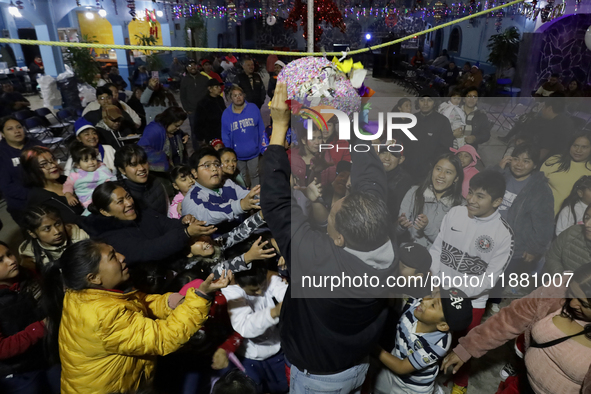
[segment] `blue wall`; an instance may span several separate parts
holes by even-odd
[[[96,0],[80,0],[81,7],[76,7],[75,1],[36,0],[34,7],[31,2],[24,2],[24,8],[21,12],[23,18],[15,18],[9,14],[7,7],[11,0],[0,0],[0,25],[4,29],[9,29],[11,37],[17,38],[16,28],[36,28],[38,40],[58,41],[57,28],[78,28],[76,11],[84,11],[87,5],[96,10]],[[117,13],[115,13],[115,7],[112,1],[102,1],[101,4],[107,12],[107,20],[112,24],[115,44],[125,44],[125,39],[129,38],[127,26],[132,19],[128,11],[127,4],[124,0],[117,0]],[[163,17],[157,17],[162,26],[163,42],[165,46],[173,46],[184,47],[184,20],[174,20],[171,12],[164,12]],[[46,68],[46,73],[55,76],[64,71],[63,61],[60,47],[42,47],[40,49]],[[121,74],[124,78],[134,69],[127,62],[125,51],[117,50],[118,63]],[[149,1],[136,1],[136,10],[164,10],[163,5]],[[17,58],[23,56],[19,45],[13,45]],[[175,30],[175,23],[181,23],[181,30]],[[217,43],[217,33],[213,40]]]

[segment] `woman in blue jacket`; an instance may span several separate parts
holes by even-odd
[[[144,148],[148,157],[150,171],[163,172],[168,171],[170,167],[184,164],[186,160],[184,145],[188,141],[188,136],[183,136],[180,127],[187,118],[187,114],[179,107],[170,107],[160,114],[156,116],[155,120],[147,125],[141,138],[138,145]]]

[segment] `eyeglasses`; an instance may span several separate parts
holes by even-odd
[[[466,98],[478,98],[478,96],[476,95],[467,95]]]
[[[115,120],[108,117],[107,118],[108,120],[114,123],[122,123],[123,119],[120,118]]]
[[[217,169],[218,169],[221,167],[221,163],[220,162],[216,162],[214,163],[207,163],[200,165],[198,165],[198,167],[202,167],[206,169],[207,170],[211,170],[212,168]]]
[[[106,97],[99,97],[98,99],[99,101],[112,100],[112,97],[108,96]]]
[[[56,166],[61,162],[53,157],[51,160],[40,163],[39,164],[40,167],[47,170],[52,168],[54,165]]]

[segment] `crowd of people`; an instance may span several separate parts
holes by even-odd
[[[370,151],[355,150],[356,136],[350,141],[338,140],[338,117],[326,114],[324,128],[314,124],[310,139],[305,124],[291,118],[286,85],[276,78],[287,65],[277,58],[266,65],[272,75],[267,88],[250,58],[228,56],[172,65],[179,79],[180,104],[169,89],[140,70],[133,79],[134,92],[126,104],[120,94],[125,87],[105,74],[95,97],[75,124],[69,158],[62,164],[51,150],[27,133],[21,122],[11,115],[0,118],[0,190],[11,216],[21,229],[24,239],[16,251],[0,240],[0,392],[5,393],[130,393],[145,390],[162,393],[353,393],[430,393],[438,391],[438,373],[452,373],[452,394],[466,394],[470,372],[468,361],[523,335],[523,360],[498,392],[572,393],[587,392],[591,342],[586,325],[591,321],[591,207],[591,133],[577,130],[557,89],[515,127],[507,154],[496,163],[482,163],[478,147],[490,140],[492,124],[486,109],[479,105],[479,89],[469,84],[442,98],[432,89],[394,103],[393,112],[414,113],[417,123],[411,130],[417,141],[395,134],[393,140],[377,136]],[[434,290],[406,287],[386,298],[347,289],[347,298],[299,298],[291,293],[304,284],[292,271],[302,267],[324,276],[337,269],[353,276],[365,273],[385,281],[389,277],[488,277],[477,285],[445,286]],[[507,285],[510,275],[550,274],[559,277],[574,270],[574,280],[536,289],[531,280]],[[269,96],[272,124],[266,125],[260,111]],[[528,295],[533,294],[501,308],[501,299]],[[243,68],[229,84],[227,79],[234,68]],[[482,322],[488,304],[494,315]],[[180,128],[188,120],[191,134],[187,135]],[[321,149],[328,144],[339,149]]]

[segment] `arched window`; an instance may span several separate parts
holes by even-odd
[[[457,55],[460,51],[461,45],[461,29],[458,27],[454,27],[451,32],[448,44],[448,51],[451,52],[455,52]]]

